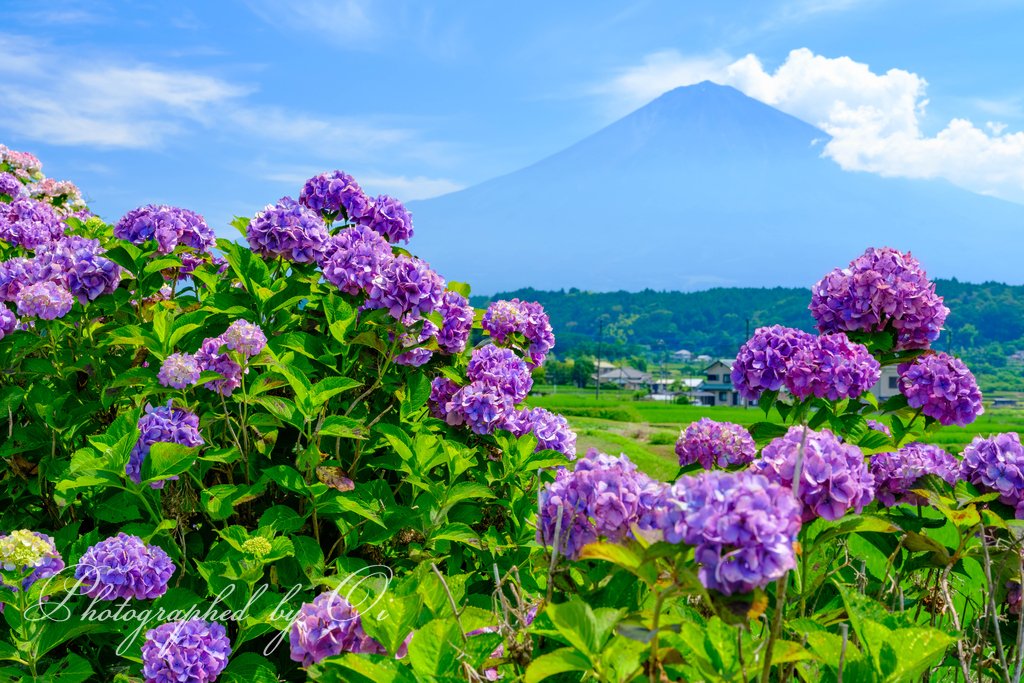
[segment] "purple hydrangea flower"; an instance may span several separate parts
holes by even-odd
[[[875,483],[865,464],[862,452],[855,446],[842,443],[832,432],[825,430],[818,432],[798,426],[790,427],[787,434],[770,442],[762,451],[761,458],[753,463],[752,470],[792,489],[794,485],[795,467],[803,451],[801,476],[797,494],[803,505],[803,521],[810,521],[817,517],[832,520],[840,519],[851,508],[858,513],[874,499]]]
[[[934,418],[942,424],[965,426],[984,413],[981,393],[974,376],[961,360],[947,354],[939,352],[921,356],[912,363],[899,366],[899,387],[911,408],[919,408],[924,415]]]
[[[368,211],[358,218],[359,223],[372,229],[381,235],[391,243],[408,242],[413,235],[413,226],[411,214],[400,201],[387,195],[379,195],[372,203]]]
[[[514,334],[521,334],[529,344],[528,352],[529,360],[533,365],[539,365],[554,346],[555,340],[549,319],[542,306],[535,302],[525,302],[518,299],[494,301],[486,310],[481,323],[484,330],[500,345],[512,342]]]
[[[458,354],[464,351],[471,334],[474,317],[474,310],[464,296],[454,291],[445,291],[437,309],[442,317],[442,325],[437,337],[438,346],[445,352],[451,354]]]
[[[220,337],[226,347],[249,358],[259,355],[265,347],[267,341],[263,332],[259,326],[241,319],[233,322]]]
[[[78,259],[67,273],[67,283],[71,293],[77,297],[80,303],[85,304],[96,299],[101,295],[113,293],[118,287],[121,280],[122,270],[114,261],[101,256],[93,255]]]
[[[758,328],[751,339],[742,345],[732,366],[731,375],[732,383],[741,396],[748,400],[757,400],[764,391],[775,391],[781,388],[784,384],[790,361],[796,351],[813,340],[814,336],[800,330],[776,325],[775,326]]]
[[[435,377],[431,383],[431,390],[428,403],[431,416],[447,421],[448,415],[448,406],[455,394],[461,387],[452,380],[446,377]]]
[[[326,214],[332,217],[340,215],[348,221],[358,221],[371,213],[372,201],[363,191],[353,177],[338,170],[329,173],[325,172],[307,180],[300,193],[299,202],[312,210]]]
[[[1017,519],[1024,519],[1024,448],[1017,433],[1010,432],[997,434],[988,438],[976,437],[964,448],[961,469],[962,478],[988,491],[999,493],[1002,502],[1015,508]]]
[[[11,173],[5,172],[0,172],[0,195],[7,195],[12,201],[23,197],[26,192],[25,187],[19,179]]]
[[[17,318],[13,312],[4,304],[0,304],[0,339],[14,332],[17,326]]]
[[[152,444],[160,442],[181,444],[190,447],[201,446],[204,442],[199,430],[199,416],[184,409],[173,407],[171,400],[166,405],[154,407],[147,404],[144,412],[137,424],[140,436],[131,453],[126,468],[126,473],[133,482],[140,483],[142,463],[149,454]],[[165,482],[160,481],[151,483],[151,488],[162,488]],[[170,479],[177,479],[176,475]]]
[[[53,282],[48,281],[33,284],[26,286],[20,290],[15,299],[19,315],[38,318],[45,320],[52,320],[63,317],[70,311],[74,302],[74,298],[70,292]]]
[[[913,442],[904,446],[897,452],[887,452],[877,454],[871,457],[870,470],[876,484],[876,496],[880,503],[888,507],[898,504],[921,505],[928,502],[912,491],[918,479],[927,474],[935,474],[951,485],[955,484],[959,477],[960,464],[952,455],[936,445]]]
[[[320,593],[311,603],[304,603],[292,623],[290,634],[290,651],[291,659],[307,667],[327,657],[347,652],[374,654],[386,654],[384,648],[363,630],[360,614],[346,599],[335,592]]]
[[[565,417],[551,412],[541,407],[536,408],[516,410],[505,427],[517,437],[532,433],[538,441],[536,450],[552,450],[562,453],[571,459],[575,459],[577,435],[570,427]]]
[[[391,247],[384,238],[369,228],[362,226],[356,226],[343,230],[327,242],[321,261],[324,278],[346,293],[356,295],[367,291],[374,280],[385,266],[394,258]]]
[[[890,328],[896,333],[896,349],[927,348],[938,336],[949,312],[917,260],[892,248],[870,249],[851,262],[847,269],[835,269],[814,286],[810,308],[821,332],[826,333],[846,331],[875,332]]]
[[[393,318],[399,320],[411,313],[427,314],[437,309],[444,291],[444,280],[423,261],[413,257],[399,256],[384,263],[379,273],[372,279],[365,306],[370,309],[387,309]]]
[[[64,225],[60,217],[50,205],[30,198],[20,198],[9,204],[0,203],[0,239],[27,249],[33,249],[57,239],[64,234]]]
[[[677,441],[675,448],[681,467],[697,462],[705,469],[722,468],[749,463],[756,455],[757,450],[755,442],[749,432],[740,425],[728,422],[719,422],[706,418],[702,419],[689,425]]]
[[[602,537],[614,542],[623,540],[630,532],[630,528],[644,512],[642,501],[650,496],[650,491],[660,489],[659,485],[644,474],[624,455],[613,457],[592,449],[577,462],[574,470],[559,469],[554,482],[548,484],[540,491],[537,541],[547,547],[554,547],[561,554],[571,559],[577,558],[582,547]],[[556,536],[559,514],[561,508],[560,536]]]
[[[147,632],[142,648],[143,670],[147,683],[208,683],[214,681],[226,667],[231,653],[231,644],[221,623],[206,621],[198,617],[190,620],[165,623]]]
[[[158,381],[164,386],[177,389],[182,389],[188,386],[196,384],[200,378],[201,372],[199,365],[194,356],[182,353],[175,353],[168,356],[163,363],[158,373]]]
[[[211,380],[203,385],[225,397],[231,396],[234,390],[241,386],[243,368],[232,358],[228,352],[221,350],[226,345],[222,337],[206,338],[202,343],[199,350],[195,355],[195,359],[201,371],[209,371],[216,372],[222,375],[222,379]]]
[[[40,281],[39,273],[39,265],[37,259],[28,259],[19,257],[0,262],[0,301],[14,302],[19,292],[26,286]]]
[[[116,536],[105,539],[87,549],[76,567],[75,576],[81,583],[81,592],[94,599],[105,600],[132,599],[152,599],[162,596],[166,591],[170,577],[175,572],[175,566],[166,553],[158,546],[145,544],[140,537],[120,533]]]
[[[400,341],[403,348],[407,350],[397,355],[393,361],[397,364],[415,367],[419,367],[430,361],[434,352],[424,347],[413,348],[428,341],[437,333],[438,329],[436,325],[428,319],[419,319],[414,316],[406,316],[402,323],[408,328],[413,328],[418,322],[421,326],[418,334],[407,332],[400,334]]]
[[[794,396],[802,400],[812,396],[837,401],[847,398],[856,398],[872,388],[880,378],[881,366],[864,345],[851,342],[843,332],[815,337],[799,347],[793,354],[788,365],[785,380],[786,387]]]
[[[644,512],[638,525],[641,529],[659,532],[667,542],[695,545],[695,558],[700,566],[699,578],[707,588],[727,595],[749,592],[775,581],[795,566],[794,544],[801,525],[801,506],[788,489],[764,476],[747,471],[729,473],[714,471],[702,473],[695,477],[683,477],[671,487],[663,488],[656,501]]]
[[[886,425],[878,421],[871,419],[867,419],[866,422],[868,429],[871,430],[877,431],[884,434],[889,437],[893,436],[892,435],[890,428]]]
[[[497,390],[510,396],[513,402],[517,404],[526,398],[533,384],[529,366],[511,350],[492,345],[487,345],[474,350],[466,371],[467,377],[473,382],[479,382],[493,387]]]
[[[166,254],[172,252],[180,244],[207,254],[216,244],[215,235],[202,216],[190,210],[164,205],[148,205],[131,210],[122,217],[114,227],[114,236],[140,246],[151,240],[157,241],[159,253]]]
[[[246,233],[248,242],[252,251],[265,258],[274,259],[279,257],[299,263],[314,263],[330,237],[325,223],[317,213],[300,204],[290,197],[284,197],[275,204],[267,206],[252,219],[248,226]]]
[[[514,404],[512,398],[492,385],[482,382],[472,382],[455,392],[444,408],[446,422],[452,425],[466,424],[473,431],[478,434],[491,434],[497,429],[503,428],[514,411]]]

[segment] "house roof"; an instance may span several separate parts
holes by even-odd
[[[620,379],[630,381],[650,381],[650,375],[630,367],[624,367],[620,368],[613,368],[600,371],[600,379],[605,380]]]

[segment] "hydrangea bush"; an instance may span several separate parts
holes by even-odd
[[[289,196],[234,222],[241,240],[220,239],[205,218],[186,208],[148,204],[108,221],[91,214],[74,184],[44,177],[38,158],[0,146],[0,452],[7,467],[0,478],[0,680],[203,682],[244,681],[838,680],[889,681],[1011,679],[1016,669],[1021,570],[1018,516],[1024,517],[1024,451],[1015,433],[979,437],[960,456],[926,443],[941,426],[967,424],[983,412],[982,396],[963,362],[932,349],[948,312],[916,259],[892,249],[872,249],[813,287],[810,310],[821,334],[764,326],[741,348],[731,371],[734,384],[766,417],[749,427],[706,419],[685,428],[676,447],[681,471],[675,481],[654,480],[623,455],[577,451],[577,435],[566,418],[529,404],[534,374],[556,346],[550,322],[539,304],[512,299],[474,310],[466,284],[447,281],[416,255],[413,216],[396,197],[367,195],[353,177],[339,170],[316,175]],[[901,394],[881,404],[871,392],[883,368],[896,367]]]

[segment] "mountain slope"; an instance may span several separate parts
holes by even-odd
[[[727,87],[707,82],[674,90],[563,151],[523,169],[452,194],[410,204],[416,223],[415,250],[449,278],[471,282],[482,293],[528,286],[550,289],[573,286],[592,290],[699,289],[714,286],[809,286],[832,267],[844,265],[868,246],[888,245],[915,252],[932,276],[1024,283],[1024,271],[1010,254],[1024,254],[1024,207],[967,192],[942,181],[905,180],[844,171],[820,154],[829,137],[816,128]]]

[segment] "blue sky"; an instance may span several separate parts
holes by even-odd
[[[164,3],[0,1],[0,142],[41,156],[48,176],[76,181],[98,213],[111,220],[135,205],[157,201],[198,209],[226,236],[225,224],[234,214],[249,215],[284,194],[296,194],[304,177],[337,167],[353,173],[369,190],[412,199],[442,194],[520,168],[576,141],[670,88],[709,78],[726,83],[825,129],[834,136],[828,154],[845,168],[889,175],[942,178],[979,192],[1024,202],[1024,117],[1024,79],[1020,76],[1019,37],[1024,29],[1024,3],[992,0],[985,3],[851,0],[810,0],[510,3],[271,0]]]

